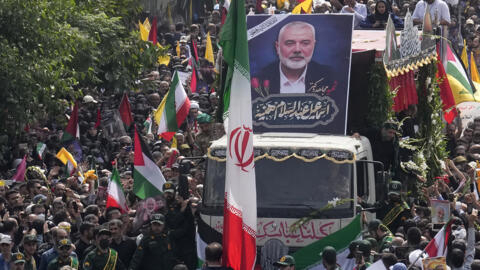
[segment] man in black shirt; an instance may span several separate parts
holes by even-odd
[[[137,247],[135,240],[128,237],[123,234],[123,222],[118,219],[112,219],[108,224],[110,230],[112,234],[112,241],[110,247],[114,249],[118,252],[120,260],[125,263],[129,263]]]
[[[94,236],[94,231],[95,225],[91,223],[87,222],[83,222],[80,226],[80,238],[79,240],[75,242],[76,252],[78,256],[79,261],[82,262],[86,255],[85,250],[90,246]]]

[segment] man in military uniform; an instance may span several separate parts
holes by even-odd
[[[378,245],[378,251],[382,254],[383,250],[388,249],[391,245],[392,240],[393,242],[393,236],[389,230],[380,220],[377,219],[371,220],[368,225],[368,230],[371,236],[376,239],[379,244]]]
[[[411,215],[409,206],[403,200],[401,196],[402,184],[398,181],[391,181],[389,185],[388,192],[388,200],[375,203],[376,204],[371,205],[364,203],[359,202],[363,207],[374,208],[374,210],[369,210],[372,212],[377,212],[377,218],[382,221],[383,225],[387,226],[389,230],[395,232],[402,222],[408,219]]]
[[[37,242],[36,235],[30,234],[28,234],[24,236],[23,243],[23,249],[25,260],[25,264],[24,269],[27,270],[37,270],[36,263],[34,256],[36,252],[38,243]]]
[[[167,235],[164,231],[165,225],[165,217],[161,214],[154,214],[151,216],[150,227],[150,233],[143,237],[134,254],[128,270],[168,270],[172,268],[172,249]]]
[[[280,257],[279,261],[273,263],[273,265],[277,267],[281,270],[295,270],[295,260],[292,256],[288,255],[287,255]]]
[[[72,247],[73,247],[71,242],[72,241],[67,238],[68,239],[62,239],[58,241],[58,256],[54,259],[48,264],[47,270],[55,270],[60,268],[61,267],[66,265],[71,267],[74,269],[78,269],[79,265],[79,263],[76,257],[71,257],[70,255]]]
[[[211,141],[213,140],[213,133],[211,129],[211,116],[205,113],[202,113],[197,116],[197,121],[201,130],[199,134],[197,134],[195,138],[195,142],[193,151],[193,155],[196,156],[202,156],[206,154]]]
[[[25,268],[25,256],[21,253],[20,252],[12,254],[12,264],[10,269],[13,270],[24,270]]]
[[[83,263],[83,270],[122,270],[126,268],[120,259],[119,259],[117,251],[109,247],[111,243],[112,234],[107,228],[101,228],[96,230],[95,237],[95,248],[87,254]]]

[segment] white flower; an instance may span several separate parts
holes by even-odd
[[[341,200],[337,197],[335,197],[330,201],[328,201],[328,204],[333,205],[331,206],[336,207],[337,202]]]
[[[426,82],[427,85],[430,85],[431,81],[431,78],[429,77],[427,77]]]

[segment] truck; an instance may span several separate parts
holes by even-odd
[[[257,261],[262,265],[262,269],[270,269],[272,261],[287,253],[291,253],[320,239],[344,227],[351,222],[360,210],[356,208],[357,196],[366,202],[373,203],[384,196],[384,178],[375,173],[375,163],[380,163],[372,160],[372,152],[369,140],[365,137],[355,138],[350,136],[303,133],[263,133],[254,135],[254,145],[257,203]],[[227,138],[225,136],[213,142],[208,150],[203,200],[199,209],[200,213],[199,232],[201,238],[208,239],[208,235],[201,235],[205,230],[200,223],[221,235],[223,226],[223,213],[225,182],[225,173]],[[352,200],[328,210],[320,212],[297,230],[291,231],[291,225],[301,218],[308,216],[315,210],[323,207],[332,200],[352,198]]]

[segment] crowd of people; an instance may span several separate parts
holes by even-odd
[[[187,171],[188,191],[186,195],[178,192],[181,159],[206,155],[210,142],[225,135],[223,124],[215,122],[220,106],[220,98],[217,93],[221,83],[217,79],[218,66],[204,58],[207,32],[214,43],[218,42],[222,23],[222,15],[219,4],[204,6],[203,17],[197,17],[192,25],[181,23],[159,25],[158,41],[164,46],[169,45],[170,63],[145,74],[138,81],[139,91],[128,93],[134,124],[127,128],[119,128],[117,110],[123,94],[107,96],[100,92],[92,92],[79,99],[79,140],[66,145],[61,140],[65,127],[56,122],[57,115],[42,123],[32,123],[19,138],[10,138],[10,145],[4,145],[0,176],[0,204],[0,269],[87,269],[197,269],[198,261],[195,240],[195,225],[198,218],[197,206],[202,200],[205,169],[203,162],[197,162]],[[345,270],[363,270],[376,260],[382,260],[386,267],[395,270],[422,269],[421,261],[417,259],[438,230],[432,223],[429,199],[450,201],[453,220],[453,235],[448,242],[447,265],[453,269],[480,269],[480,234],[478,230],[476,211],[480,206],[476,183],[476,161],[480,159],[480,118],[476,118],[464,128],[459,124],[449,124],[445,131],[450,158],[442,163],[445,174],[407,203],[405,195],[411,195],[406,183],[391,181],[387,200],[371,205],[358,200],[362,206],[377,212],[377,220],[363,220],[368,226],[368,238],[350,243],[351,265],[342,265]],[[425,1],[351,0],[314,0],[312,13],[355,13],[355,27],[383,29],[389,16],[398,28],[403,28],[403,19],[408,10],[413,14],[414,21],[423,17]],[[188,116],[174,136],[176,147],[172,147],[172,141],[163,140],[155,135],[155,124],[151,125],[154,112],[169,89],[174,71],[190,72],[192,57],[198,57],[197,82],[191,85],[188,78],[183,82],[191,103]],[[147,215],[141,201],[133,192],[133,125],[136,126],[167,182],[163,187],[163,197]],[[478,4],[476,0],[462,1],[425,0],[429,5],[438,5],[437,22],[449,26],[449,38],[461,47],[462,35],[467,41],[468,48],[480,61]],[[399,158],[397,148],[400,128],[386,122],[382,129],[367,135],[371,141],[375,159],[384,162],[389,170],[398,169]],[[130,212],[124,213],[116,207],[106,208],[107,188],[113,169],[118,169]],[[293,0],[275,1],[247,4],[246,12],[274,14],[291,12],[297,3]],[[66,167],[55,156],[63,145],[73,154],[84,172],[94,169],[95,174],[80,182],[77,175],[68,175]],[[219,243],[211,243],[205,250],[205,269],[220,269],[222,249]],[[324,267],[329,270],[339,269],[334,248],[326,247],[322,255]],[[9,182],[24,156],[28,162],[24,182]],[[281,269],[294,269],[295,259],[287,255],[274,264]],[[213,47],[217,60],[222,58],[218,46]],[[71,108],[65,105],[65,116],[71,115]],[[415,136],[415,129],[402,128],[411,132],[410,136]],[[45,151],[38,148],[39,143],[45,144]],[[415,181],[426,182],[421,176]]]

